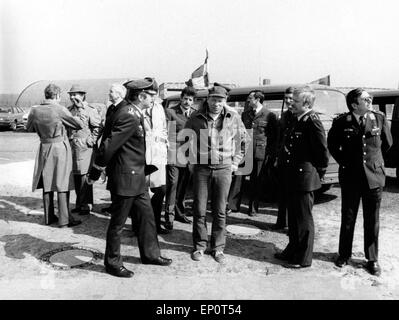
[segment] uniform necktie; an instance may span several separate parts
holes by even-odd
[[[365,120],[364,116],[360,116],[359,119],[359,124],[362,129],[366,128],[365,127]]]

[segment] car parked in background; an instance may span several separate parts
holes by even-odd
[[[279,85],[257,86],[233,88],[229,91],[229,96],[227,101],[228,105],[234,108],[240,113],[245,109],[246,104],[246,100],[250,92],[254,90],[260,90],[265,96],[264,104],[279,117],[284,109],[284,95],[286,88],[290,86],[297,87],[304,84],[296,84],[292,85],[288,84],[286,85]],[[328,131],[331,127],[333,119],[338,115],[347,111],[345,96],[343,92],[333,87],[329,86],[313,84],[309,84],[315,92],[316,97],[315,104],[313,108],[319,115],[327,135]],[[325,175],[321,182],[323,183],[320,192],[327,191],[334,183],[338,183],[338,165],[334,159],[330,155],[330,161]],[[165,99],[163,104],[166,109],[179,103],[180,99],[180,95],[173,95]],[[196,105],[201,105],[206,99],[208,92],[207,90],[201,90],[197,92]]]
[[[393,140],[393,144],[389,151],[384,156],[385,167],[390,168],[396,168],[396,176],[399,181],[399,90],[382,90],[380,91],[368,91],[373,98],[373,108],[382,112],[386,115],[390,127]]]
[[[22,108],[13,106],[1,106],[0,109],[0,128],[10,130],[10,129],[14,131],[21,127],[23,127],[23,116],[25,112]]]

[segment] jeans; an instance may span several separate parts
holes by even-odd
[[[208,237],[206,221],[206,214],[208,195],[208,187],[211,195],[211,210],[213,218],[211,236],[210,247],[211,251],[223,251],[226,243],[226,232],[225,228],[226,222],[226,216],[225,212],[228,194],[232,178],[232,171],[230,166],[212,169],[205,165],[195,165],[194,169],[193,180],[194,195],[193,214],[194,218],[193,227],[193,240],[194,250],[207,250]]]

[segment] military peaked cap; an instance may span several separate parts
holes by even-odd
[[[208,90],[208,97],[212,97],[213,96],[217,97],[226,98],[227,100],[228,95],[229,90],[230,92],[230,88],[227,87],[215,82],[213,87]]]
[[[140,91],[145,92],[151,94],[157,94],[158,90],[158,85],[154,78],[149,77],[145,77],[147,78],[141,79],[131,80],[123,84],[129,91]]]

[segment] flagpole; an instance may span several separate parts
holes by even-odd
[[[210,84],[209,71],[209,64],[208,59],[209,55],[207,47],[206,49],[206,73],[208,82],[207,87],[208,89]]]

